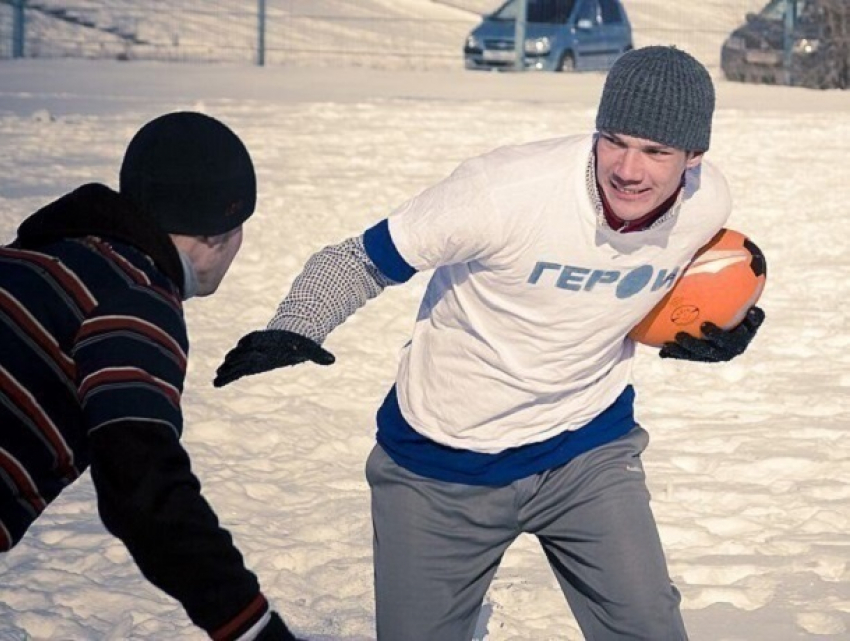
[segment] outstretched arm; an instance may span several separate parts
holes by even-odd
[[[284,298],[266,329],[249,333],[227,354],[214,379],[214,386],[221,387],[242,377],[308,361],[330,366],[335,360],[332,354],[321,347],[327,335],[367,302],[382,292],[384,288],[395,283],[378,269],[366,253],[362,235],[322,249],[309,259],[302,272],[295,280],[288,295]]]
[[[83,321],[73,349],[79,398],[88,430],[91,475],[97,492],[99,513],[106,528],[124,543],[144,576],[153,584],[179,601],[192,621],[218,641],[257,639],[288,641],[294,640],[279,616],[271,610],[254,575],[201,492],[201,485],[191,469],[189,457],[179,441],[183,422],[181,403],[188,345],[178,301],[159,290],[137,287],[105,297],[91,316]]]
[[[97,494],[99,512],[106,528],[124,543],[143,575],[152,583],[180,602],[193,622],[218,641],[235,641],[258,638],[280,641],[296,641],[277,613],[271,610],[253,573],[247,568],[228,531],[221,526],[212,508],[202,496],[200,484],[191,470],[189,458],[171,427],[150,421],[127,420],[106,425],[90,435],[92,457],[91,474]]]

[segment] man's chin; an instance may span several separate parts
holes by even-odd
[[[620,220],[626,223],[635,221],[647,215],[651,209],[647,206],[618,207],[612,206],[612,213]]]

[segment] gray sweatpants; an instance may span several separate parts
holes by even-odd
[[[371,453],[365,470],[372,492],[377,636],[380,641],[470,641],[485,594],[506,549],[521,532],[536,535],[587,641],[639,640],[652,641],[684,641],[687,637],[679,609],[680,595],[669,579],[639,455],[648,443],[648,434],[638,426],[622,438],[584,454],[561,467],[496,488],[443,482],[418,476],[395,464],[378,445]]]

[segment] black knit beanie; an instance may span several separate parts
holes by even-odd
[[[596,122],[597,130],[643,138],[686,151],[706,151],[709,147],[715,99],[713,83],[705,67],[689,54],[673,47],[661,46],[650,46],[627,52],[618,59],[608,73],[599,106]]]
[[[253,213],[256,202],[256,181],[253,164],[246,148],[233,131],[214,118],[196,112],[176,112],[161,116],[144,125],[132,139],[125,153],[120,172],[120,192],[153,217],[165,232],[191,236],[212,236],[222,234],[239,226]]]

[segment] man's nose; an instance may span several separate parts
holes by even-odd
[[[626,149],[623,152],[615,171],[616,175],[620,180],[628,182],[640,182],[643,176],[643,160],[641,154],[638,150]]]

